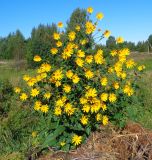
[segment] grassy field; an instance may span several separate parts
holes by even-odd
[[[141,88],[138,94],[141,99],[139,104],[134,104],[134,106],[130,106],[131,114],[131,115],[130,119],[139,123],[146,128],[152,129],[152,94],[152,59],[152,54],[141,54],[137,53],[139,54],[132,54],[130,57],[134,59],[135,59],[136,62],[138,62],[138,64],[144,64],[146,67],[146,71],[138,83],[139,83],[140,88]]]
[[[130,57],[134,59],[134,60],[140,64],[144,64],[146,66],[146,70],[149,71],[151,71],[152,73],[152,54],[148,54],[138,53],[134,53],[133,55],[132,53]]]
[[[0,61],[0,80],[5,80],[5,79],[7,80],[8,79],[14,86],[20,83],[21,80],[24,74],[28,74],[30,75],[34,74],[34,70],[30,69],[26,69],[28,68],[24,65],[26,64],[21,65],[17,65],[14,61]]]

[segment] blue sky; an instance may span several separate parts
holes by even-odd
[[[149,35],[152,34],[152,0],[0,0],[0,36],[7,36],[10,32],[14,31],[19,28],[26,38],[30,36],[32,28],[37,26],[41,23],[42,24],[50,24],[53,22],[57,23],[57,22],[61,21],[65,23],[74,9],[78,7],[82,8],[86,8],[91,5],[94,9],[94,14],[92,15],[92,19],[95,15],[95,13],[100,11],[104,13],[105,17],[100,23],[100,27],[103,29],[107,29],[111,30],[113,36],[123,36],[125,40],[130,41],[136,42],[140,40],[146,40]]]

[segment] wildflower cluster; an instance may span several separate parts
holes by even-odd
[[[48,143],[47,145],[63,149],[67,149],[73,148],[82,143],[90,133],[93,130],[101,124],[103,125],[107,125],[109,120],[112,120],[116,114],[122,111],[122,103],[119,103],[130,97],[135,93],[134,87],[135,77],[134,73],[139,73],[146,67],[142,66],[138,66],[133,59],[129,59],[128,57],[130,53],[129,49],[125,48],[114,50],[107,54],[100,48],[96,50],[94,47],[90,48],[86,48],[85,45],[89,42],[89,38],[76,40],[78,34],[82,28],[85,29],[86,34],[88,37],[96,32],[100,34],[100,38],[108,38],[111,33],[108,29],[102,33],[97,27],[99,21],[104,17],[103,13],[97,13],[96,16],[97,21],[93,23],[92,21],[88,20],[84,26],[77,24],[75,30],[69,31],[65,36],[64,33],[57,32],[52,35],[57,44],[54,47],[50,49],[50,55],[54,60],[57,59],[58,63],[54,61],[47,61],[38,55],[33,58],[34,62],[39,64],[36,75],[32,77],[28,75],[23,75],[23,79],[27,84],[29,89],[27,93],[22,89],[18,87],[15,88],[15,92],[19,95],[20,100],[24,102],[28,101],[36,112],[50,118],[50,126],[55,123],[57,127],[63,130],[57,133],[57,128],[49,128],[48,134],[54,133],[55,144]],[[124,40],[121,36],[116,39],[118,45],[122,44]],[[87,10],[88,14],[92,14],[94,9],[90,6]],[[57,27],[62,28],[63,27],[63,23],[59,22]],[[62,40],[63,35],[67,39]],[[122,97],[126,97],[123,100]],[[38,136],[38,130],[37,132],[37,138]]]

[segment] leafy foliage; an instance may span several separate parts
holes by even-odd
[[[96,48],[92,45],[88,45],[92,40],[87,37],[94,37],[95,33],[99,40],[105,37],[108,38],[111,33],[107,30],[103,34],[100,30],[96,30],[99,22],[103,17],[103,13],[97,13],[95,23],[88,19],[84,23],[74,26],[66,32],[59,31],[56,29],[51,35],[54,42],[47,51],[43,48],[46,53],[42,52],[33,55],[33,60],[38,66],[36,75],[32,77],[25,74],[23,78],[27,84],[27,88],[16,87],[14,91],[18,94],[23,106],[29,106],[29,107],[39,119],[37,126],[33,128],[32,134],[34,138],[34,144],[42,149],[50,146],[59,149],[66,150],[73,149],[85,141],[92,131],[96,130],[101,125],[107,125],[109,120],[122,128],[125,124],[126,110],[127,106],[131,104],[137,97],[133,95],[137,87],[136,82],[140,73],[144,70],[145,66],[144,65],[138,66],[133,59],[129,59],[128,56],[130,53],[129,49],[123,47],[124,38],[118,36],[115,41],[116,49],[113,49],[106,53],[100,47]],[[38,32],[33,31],[33,39],[38,36],[42,37],[44,27],[40,27]],[[39,44],[36,40],[33,46],[34,48],[40,51],[37,47],[43,46],[43,44]],[[72,18],[80,12],[82,11],[77,9]],[[58,26],[61,29],[63,25],[61,21]],[[89,9],[87,15],[91,14],[92,10]],[[81,31],[85,32],[86,38],[81,33]],[[51,53],[47,53],[49,49]],[[86,17],[85,12],[84,13],[84,17]]]
[[[49,56],[50,48],[52,46],[56,43],[55,42],[53,39],[52,34],[55,32],[57,32],[57,26],[54,24],[50,25],[46,25],[48,26],[43,25],[39,25],[38,28],[33,28],[31,35],[31,37],[32,38],[28,39],[27,48],[27,55],[26,55],[29,66],[33,67],[36,65],[33,62],[33,56],[37,54],[38,54],[47,60]]]

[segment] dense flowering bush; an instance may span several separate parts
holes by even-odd
[[[19,94],[20,100],[24,103],[28,103],[40,118],[40,121],[47,117],[47,123],[45,127],[41,127],[40,130],[32,132],[32,136],[38,139],[38,143],[42,145],[42,147],[53,146],[59,149],[66,150],[74,148],[84,142],[93,130],[97,129],[99,125],[107,125],[109,120],[119,122],[125,111],[126,103],[131,103],[131,98],[134,93],[135,87],[136,75],[144,69],[144,66],[138,66],[133,60],[126,57],[130,54],[129,49],[125,48],[114,50],[107,54],[103,52],[102,48],[96,49],[93,45],[92,48],[87,48],[86,45],[89,41],[90,34],[91,35],[99,33],[99,39],[110,37],[110,31],[106,30],[102,34],[101,29],[97,28],[98,22],[105,16],[101,13],[96,13],[96,19],[97,19],[95,23],[89,20],[86,23],[84,27],[79,24],[75,25],[75,30],[70,31],[67,33],[61,32],[55,33],[52,35],[56,41],[56,46],[50,49],[50,61],[43,59],[38,55],[35,56],[33,60],[40,65],[35,76],[31,77],[25,74],[23,78],[26,82],[29,88],[25,91],[17,86],[14,91]],[[86,35],[88,35],[88,39],[77,39],[77,35],[81,30],[82,28],[85,29]],[[124,41],[122,37],[118,37],[116,40],[119,48]],[[90,7],[87,10],[88,14],[92,14],[94,8]],[[57,27],[62,28],[63,27],[63,23],[59,22]],[[43,136],[43,141],[40,140]]]

